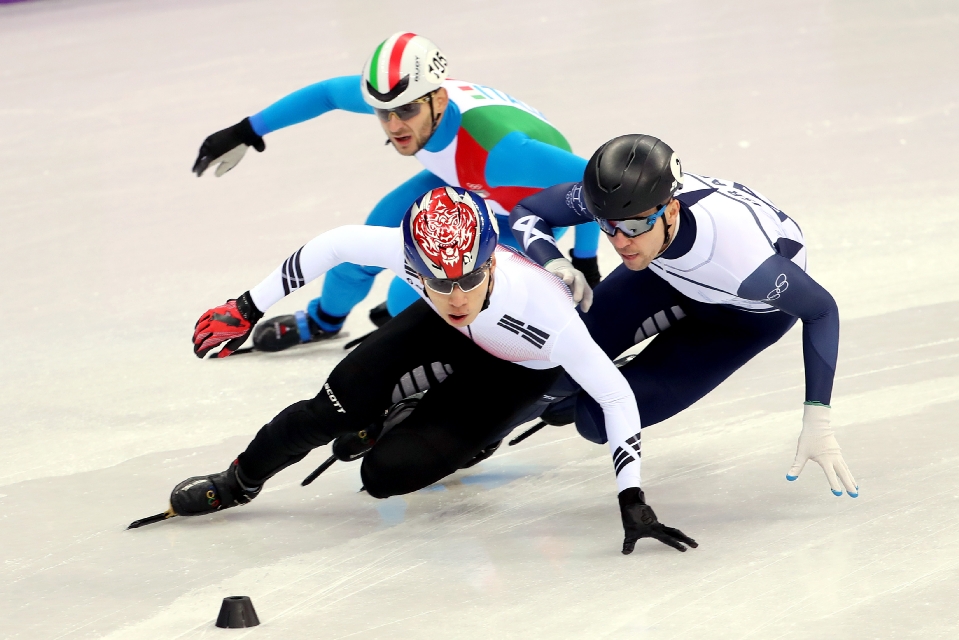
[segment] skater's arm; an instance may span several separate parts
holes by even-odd
[[[530,138],[522,132],[514,131],[506,136],[489,151],[485,172],[486,181],[491,187],[512,186],[546,188],[563,183],[581,182],[587,161],[564,149]],[[576,220],[574,256],[580,259],[594,258],[597,254],[599,234],[598,226],[592,221],[584,223]]]
[[[788,481],[796,480],[808,461],[812,460],[823,469],[833,495],[841,496],[844,489],[852,499],[859,495],[859,487],[843,457],[830,420],[831,395],[837,360],[839,336],[839,319],[838,308],[832,296],[796,264],[780,255],[774,255],[768,259],[743,282],[738,295],[748,299],[761,300],[803,321],[803,345],[806,385],[806,401],[803,410],[802,426],[793,463],[786,475]]]
[[[519,202],[510,213],[509,220],[512,233],[525,252],[540,265],[544,265],[550,261],[563,257],[557,246],[551,228],[577,225],[593,221],[579,202],[581,183],[563,183],[546,189]]]
[[[832,296],[796,264],[780,255],[772,255],[743,282],[737,295],[745,299],[765,302],[792,316],[800,318],[803,324],[803,345],[806,387],[806,401],[829,406],[837,362],[840,325],[838,307]]]
[[[631,487],[640,487],[640,416],[635,397],[627,381],[609,358],[592,339],[581,319],[576,315],[557,336],[551,355],[551,360],[563,366],[566,371],[585,391],[599,403],[603,410],[609,447],[612,454],[619,492]]]
[[[321,81],[298,90],[282,98],[258,113],[250,117],[250,122],[256,134],[263,136],[271,132],[315,118],[333,110],[343,110],[357,113],[372,114],[373,110],[363,99],[361,91],[361,76],[344,76]]]
[[[586,328],[579,316],[575,316],[556,336],[550,359],[562,365],[570,376],[602,406],[609,445],[612,454],[618,489],[618,499],[624,531],[622,554],[632,553],[638,541],[644,538],[651,538],[684,552],[688,547],[698,547],[697,542],[679,530],[662,524],[648,504],[640,487],[641,436],[639,411],[629,384],[615,366],[590,337]]]
[[[546,188],[563,182],[577,182],[582,180],[587,161],[564,149],[533,139],[518,130],[505,135],[489,152],[485,169],[486,182],[492,187],[513,186],[523,187]]]
[[[361,265],[387,268],[402,277],[404,272],[403,238],[401,229],[362,225],[348,225],[333,229],[318,236],[296,251],[262,282],[250,290],[253,302],[259,311],[263,312],[286,295],[312,281],[339,264],[346,262]]]

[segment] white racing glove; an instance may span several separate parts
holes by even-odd
[[[565,258],[557,258],[547,262],[544,268],[555,275],[562,279],[572,293],[573,301],[581,306],[582,312],[588,312],[593,300],[593,293],[587,282],[583,273],[575,268],[571,262]]]
[[[795,482],[808,460],[814,461],[823,468],[833,494],[841,497],[843,486],[850,497],[854,498],[858,497],[858,486],[843,458],[833,429],[830,425],[830,406],[814,404],[804,404],[803,427],[798,440],[796,456],[793,464],[785,478]]]

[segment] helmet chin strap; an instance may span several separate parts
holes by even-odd
[[[670,232],[671,225],[667,221],[667,216],[665,211],[662,216],[662,218],[664,223],[665,233],[664,241],[660,251],[659,251],[654,259],[658,258],[663,255],[670,245],[672,240],[672,236]]]
[[[429,135],[423,143],[423,148],[427,144],[438,127],[439,121],[443,114],[436,114],[433,102],[434,92],[429,93],[429,102],[431,117],[432,127]]]
[[[489,303],[493,286],[492,277],[492,272],[489,278],[489,282],[486,295],[480,312],[485,311],[489,307]]]

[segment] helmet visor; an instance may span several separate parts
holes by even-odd
[[[646,217],[638,218],[631,218],[623,220],[610,220],[596,217],[595,219],[603,232],[610,236],[615,236],[617,231],[621,231],[626,238],[633,238],[648,232],[653,228],[657,219],[664,213],[669,201],[659,207],[654,213]]]

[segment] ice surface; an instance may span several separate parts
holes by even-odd
[[[959,630],[959,439],[959,123],[959,14],[953,2],[799,1],[448,2],[422,3],[251,1],[49,1],[0,6],[0,313],[0,389],[0,637],[19,638],[549,638],[953,638]],[[796,483],[785,482],[800,424],[803,376],[798,329],[692,409],[644,434],[645,489],[660,518],[697,538],[701,548],[682,554],[648,541],[624,558],[608,451],[554,427],[426,491],[380,502],[359,494],[357,466],[339,464],[306,489],[297,484],[326,454],[323,450],[280,474],[250,507],[124,532],[129,521],[163,510],[170,487],[189,475],[222,470],[263,423],[289,402],[313,395],[342,353],[339,344],[221,362],[197,362],[187,344],[199,312],[252,286],[309,237],[340,224],[360,221],[379,197],[420,167],[385,147],[375,120],[341,112],[268,136],[266,154],[252,153],[226,177],[197,179],[188,171],[202,139],[300,86],[331,76],[356,73],[377,41],[402,28],[427,34],[443,47],[455,76],[500,88],[544,110],[584,156],[611,136],[637,131],[661,136],[677,149],[689,171],[735,179],[763,192],[798,221],[809,239],[811,272],[837,297],[844,322],[834,405],[840,443],[863,492],[857,500],[833,497],[819,468],[809,465]],[[264,624],[250,631],[222,631],[212,626],[223,596],[250,595]],[[383,297],[384,278],[347,325],[354,336],[370,329],[364,311]],[[278,312],[303,307],[315,286],[278,304]],[[616,262],[604,245],[603,272]]]

